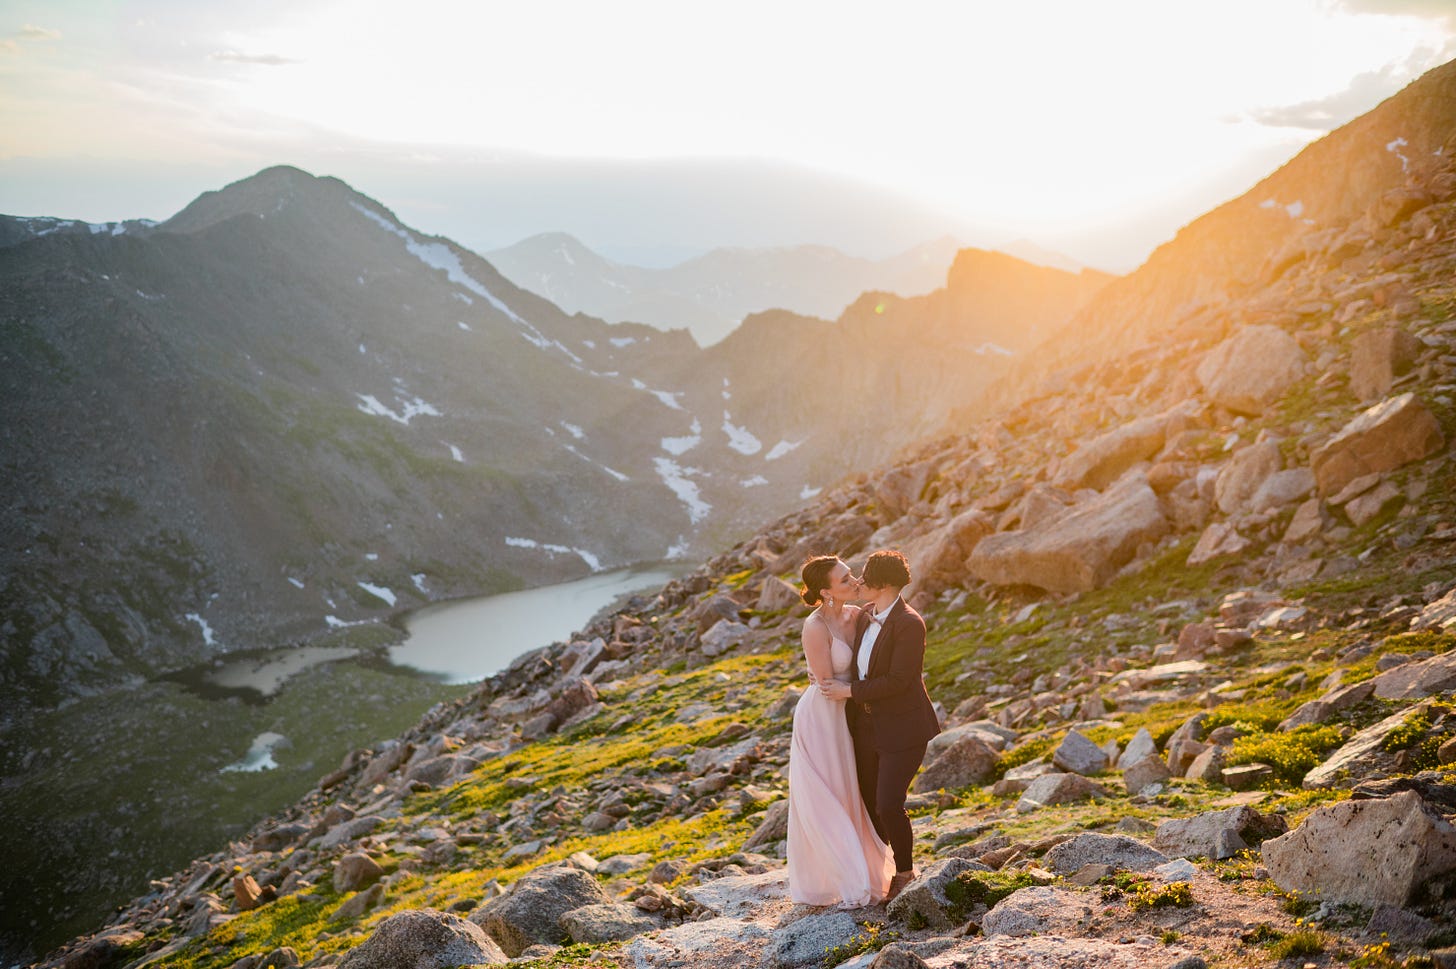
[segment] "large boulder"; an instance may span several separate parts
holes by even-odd
[[[1157,753],[1157,745],[1147,728],[1139,728],[1120,755],[1116,765],[1123,769],[1142,760],[1148,756]]]
[[[917,585],[924,588],[963,583],[966,577],[966,561],[980,541],[994,530],[994,524],[984,512],[973,509],[960,514],[943,525],[907,539],[898,546],[913,566]]]
[[[875,502],[888,520],[900,518],[918,501],[928,482],[933,468],[931,462],[919,462],[914,464],[898,466],[879,476],[872,484]]]
[[[1388,798],[1346,801],[1314,810],[1299,827],[1285,835],[1263,842],[1262,855],[1272,879],[1281,889],[1308,893],[1329,901],[1374,907],[1382,903],[1405,907],[1428,897],[1437,898],[1456,878],[1456,827],[1427,805],[1415,791],[1406,791]]]
[[[1208,352],[1196,367],[1195,376],[1210,400],[1228,410],[1251,415],[1261,414],[1267,406],[1281,398],[1290,387],[1304,375],[1308,362],[1306,355],[1294,338],[1280,328],[1269,325],[1254,325],[1246,327]]]
[[[463,966],[503,964],[508,961],[506,954],[477,925],[453,915],[429,909],[402,912],[383,921],[368,940],[348,953],[340,964],[340,969],[452,969]]]
[[[384,876],[384,869],[366,853],[355,852],[343,855],[334,865],[332,881],[336,891],[342,893],[358,890],[372,884]]]
[[[730,651],[745,641],[751,634],[750,628],[742,623],[725,619],[721,619],[700,636],[700,649],[703,655],[711,658]]]
[[[980,580],[997,585],[1030,585],[1057,593],[1088,591],[1103,585],[1136,554],[1140,545],[1159,540],[1170,528],[1146,476],[1134,472],[1102,494],[1035,527],[991,535],[981,540],[968,561],[969,570]]]
[[[1064,771],[1086,776],[1099,773],[1107,768],[1109,761],[1107,753],[1076,730],[1069,730],[1053,754],[1052,763]]]
[[[1392,470],[1435,453],[1446,443],[1437,418],[1412,392],[1387,399],[1363,412],[1348,423],[1330,440],[1312,454],[1311,463],[1321,495],[1327,496],[1335,494],[1356,479],[1369,474]]]
[[[752,916],[788,897],[787,871],[781,867],[756,874],[733,875],[717,878],[699,885],[691,885],[682,889],[682,894],[690,901],[718,915],[735,920]]]
[[[1072,773],[1052,773],[1036,777],[1025,789],[1016,806],[1018,813],[1028,813],[1047,806],[1091,799],[1095,797],[1105,797],[1107,793],[1100,785],[1080,775]]]
[[[762,583],[756,606],[757,610],[769,612],[794,609],[803,605],[800,592],[796,586],[776,576],[765,576]]]
[[[645,916],[634,906],[617,903],[598,903],[577,908],[562,915],[559,923],[573,943],[596,943],[625,940],[658,927],[655,921]]]
[[[793,969],[793,967],[821,965],[827,951],[845,943],[858,932],[858,925],[851,912],[830,910],[822,913],[808,915],[772,932],[769,945],[761,964],[780,969]]]
[[[1264,483],[1283,467],[1283,458],[1277,443],[1271,440],[1263,440],[1238,449],[1220,472],[1215,482],[1214,492],[1216,506],[1227,515],[1241,512]]]
[[[1135,420],[1106,432],[1081,445],[1061,462],[1054,480],[1057,486],[1073,490],[1085,487],[1101,490],[1118,479],[1127,470],[1139,462],[1150,460],[1163,448],[1170,426],[1178,422],[1186,423],[1190,417],[1190,408],[1183,407],[1173,411]]]
[[[559,727],[593,706],[598,701],[598,694],[593,684],[586,677],[577,676],[572,678],[559,688],[555,697],[545,710],[550,715],[553,729]]]
[[[1006,936],[1019,937],[1030,936],[1050,931],[1069,921],[1089,913],[1085,895],[1070,890],[1046,886],[1033,886],[1016,891],[1001,900],[982,919],[981,927],[985,937]],[[1055,963],[1028,962],[1022,964],[1062,964],[1060,959]],[[1096,959],[1086,964],[1100,964]]]
[[[1303,704],[1279,725],[1279,730],[1287,732],[1301,726],[1323,723],[1338,714],[1367,700],[1374,693],[1375,683],[1371,679],[1359,683],[1333,686],[1320,697]]]
[[[787,840],[788,800],[784,798],[770,804],[764,814],[764,818],[743,846],[743,851],[752,851],[780,841]]]
[[[1169,860],[1167,856],[1136,839],[1123,835],[1113,835],[1085,832],[1055,846],[1045,854],[1044,863],[1050,871],[1060,874],[1070,874],[1089,864],[1105,865],[1114,868],[1136,871],[1147,871]]]
[[[1373,682],[1373,692],[1378,698],[1390,700],[1422,699],[1431,695],[1456,689],[1456,649],[1424,660],[1405,663],[1378,675]]]
[[[1153,753],[1123,768],[1123,780],[1129,795],[1135,795],[1152,786],[1167,783],[1171,778],[1171,772],[1166,762],[1160,755]]]
[[[1237,806],[1220,811],[1206,812],[1193,817],[1168,820],[1159,825],[1153,839],[1153,847],[1171,857],[1205,857],[1215,861],[1235,856],[1238,852],[1256,846],[1266,839],[1286,833],[1288,829],[1284,817],[1277,815],[1262,815],[1249,806]]]
[[[1456,632],[1456,586],[1452,588],[1439,598],[1427,604],[1411,623],[1411,628],[1415,630],[1428,629]]]
[[[989,867],[978,862],[953,857],[932,862],[887,906],[887,913],[891,918],[908,922],[913,919],[933,929],[946,930],[956,927],[967,918],[967,910],[963,904],[956,901],[948,891],[959,875],[967,872],[990,871]]]
[[[985,784],[994,772],[999,756],[996,750],[980,737],[971,734],[961,738],[940,753],[916,778],[913,789],[919,794],[944,789],[955,789]]]
[[[1202,534],[1187,558],[1186,564],[1191,567],[1219,558],[1239,555],[1251,546],[1252,542],[1241,534],[1233,523],[1221,521],[1209,524]]]
[[[758,759],[759,753],[760,737],[750,736],[726,747],[705,747],[688,756],[685,767],[692,777],[700,777],[713,772],[735,773]]]
[[[1387,770],[1394,767],[1395,754],[1386,750],[1386,741],[1389,736],[1402,728],[1408,718],[1427,710],[1427,704],[1419,704],[1413,707],[1398,711],[1357,733],[1343,745],[1327,757],[1325,761],[1308,772],[1302,782],[1303,787],[1310,790],[1343,786],[1374,770]]]
[[[1246,507],[1250,512],[1256,513],[1281,510],[1304,500],[1315,490],[1316,483],[1313,471],[1306,467],[1297,467],[1275,472],[1264,481],[1249,500]]]
[[[528,872],[515,882],[508,893],[490,900],[470,915],[470,921],[484,929],[511,958],[518,956],[523,950],[536,943],[561,944],[567,939],[567,932],[561,922],[561,916],[588,905],[608,904],[612,901],[592,875],[577,868],[563,865],[550,865]]]
[[[1388,394],[1396,378],[1410,371],[1423,346],[1420,340],[1405,330],[1394,327],[1377,327],[1358,334],[1352,341],[1349,378],[1351,390],[1360,401],[1378,400]]]

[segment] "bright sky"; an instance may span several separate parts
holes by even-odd
[[[331,158],[330,173],[349,180],[351,160],[419,166],[494,152],[600,159],[742,158],[780,160],[889,189],[962,219],[1047,242],[1162,213],[1161,239],[1212,204],[1240,193],[1325,131],[1367,110],[1424,71],[1456,55],[1456,0],[946,0],[897,4],[755,0],[720,3],[577,0],[300,0],[224,3],[196,0],[0,0],[0,211],[100,219],[161,213],[138,211],[125,175],[151,163],[209,166],[233,179],[270,164]],[[115,165],[114,188],[74,185],[77,211],[24,211],[56,195],[28,195],[18,162],[86,159],[89,174]]]

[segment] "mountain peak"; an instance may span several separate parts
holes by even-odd
[[[239,215],[247,214],[264,217],[283,210],[298,201],[335,195],[357,201],[368,201],[339,179],[329,176],[320,177],[293,166],[276,165],[214,191],[205,192],[160,227],[166,231],[188,233],[195,232]]]

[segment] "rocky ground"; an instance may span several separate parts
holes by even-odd
[[[1181,305],[1155,340],[1108,361],[1060,370],[1001,410],[839,487],[651,597],[640,597],[570,641],[528,655],[463,699],[436,707],[406,735],[351,754],[293,808],[136,898],[106,928],[47,957],[44,966],[214,967],[531,965],[536,966],[1456,966],[1456,464],[1456,175],[1444,150],[1349,224],[1306,234],[1218,302]],[[913,789],[921,877],[889,906],[849,912],[792,906],[784,892],[785,772],[792,707],[805,681],[796,638],[803,613],[788,579],[808,553],[834,550],[854,560],[883,545],[903,548],[917,570],[911,598],[930,623],[926,677],[946,722]]]

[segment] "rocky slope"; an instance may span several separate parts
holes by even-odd
[[[800,407],[783,411],[780,386],[765,378],[764,348],[707,354],[686,334],[571,315],[506,281],[490,264],[447,240],[423,237],[338,180],[278,167],[202,197],[166,223],[97,226],[43,219],[5,219],[0,241],[0,396],[7,413],[1,457],[12,498],[3,517],[0,686],[23,703],[51,703],[132,677],[154,675],[223,651],[312,639],[341,624],[376,621],[430,601],[558,581],[594,570],[715,549],[763,518],[794,506],[850,467],[855,429],[817,419],[839,396],[834,383],[811,371],[795,391]],[[953,383],[918,383],[901,367],[876,368],[874,381],[903,383],[903,397],[928,414],[966,404],[1004,364],[996,355]],[[790,355],[846,327],[797,318],[755,331]],[[1055,311],[1068,318],[1096,285],[1064,290]],[[954,284],[939,299],[978,302]]]
[[[496,964],[634,966],[1310,965],[1456,965],[1456,527],[1456,169],[1415,170],[1352,225],[1367,241],[1353,254],[1333,237],[1273,279],[1160,324],[1160,339],[1103,363],[1095,332],[1080,370],[834,489],[662,590],[585,629],[579,638],[529,654],[461,700],[436,708],[406,735],[353,753],[292,809],[126,905],[105,929],[54,954],[43,964],[224,967]],[[789,716],[804,679],[796,641],[802,612],[785,580],[809,551],[835,550],[852,559],[885,544],[905,548],[917,570],[911,596],[930,622],[926,678],[947,719],[914,789],[921,878],[889,907],[844,913],[789,904],[781,865]],[[1408,105],[1444,88],[1450,66],[1428,76],[1391,103]]]
[[[543,296],[569,312],[582,312],[612,322],[636,321],[665,329],[687,328],[701,345],[713,344],[728,335],[750,314],[776,308],[808,316],[834,318],[865,290],[881,290],[907,295],[925,294],[940,287],[959,246],[949,238],[925,244],[883,261],[855,258],[825,245],[764,249],[719,249],[671,267],[657,269],[621,264],[600,256],[571,235],[549,232],[483,255],[509,279],[521,287]]]

